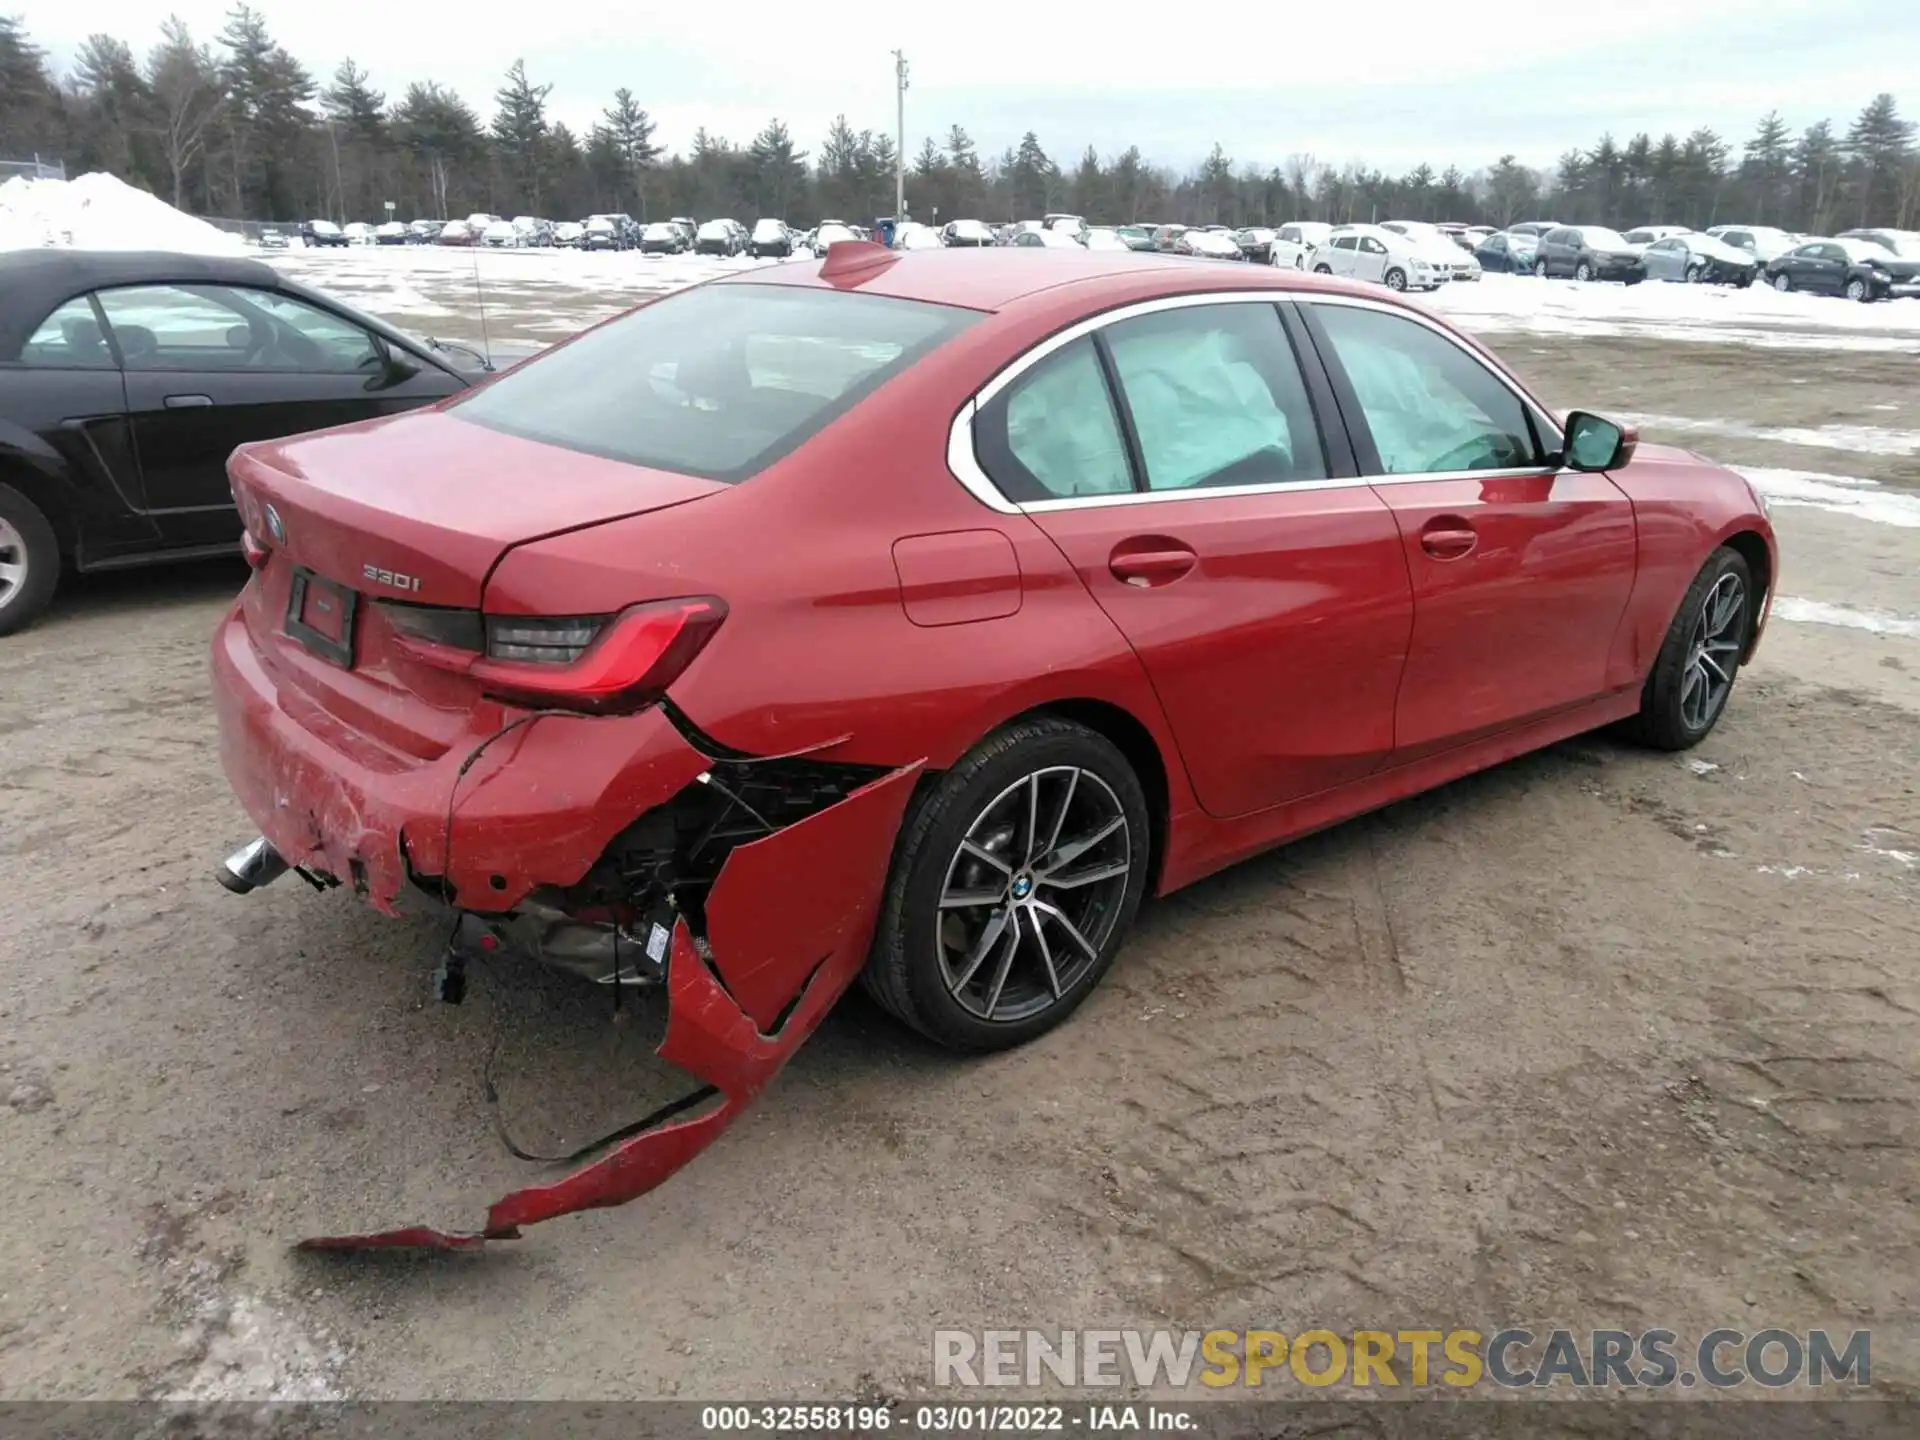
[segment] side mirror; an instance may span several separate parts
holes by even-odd
[[[1563,464],[1570,469],[1586,472],[1598,472],[1622,467],[1631,461],[1639,439],[1637,428],[1620,424],[1589,412],[1575,411],[1567,416]]]

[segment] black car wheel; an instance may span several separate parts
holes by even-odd
[[[1330,266],[1323,264],[1314,266],[1314,273],[1322,275],[1331,275],[1332,271]]]
[[[1066,1019],[1108,970],[1145,892],[1150,852],[1148,809],[1139,779],[1121,752],[1100,734],[1067,720],[1045,717],[1015,723],[988,738],[918,795],[902,826],[863,984],[883,1007],[930,1038],[956,1049],[982,1051],[1008,1048],[1038,1036]]]
[[[42,512],[24,495],[6,484],[0,484],[0,635],[8,635],[26,626],[44,610],[52,598],[59,577],[61,558],[55,534]]]
[[[1594,272],[1590,264],[1586,260],[1581,260],[1576,265],[1574,271],[1574,278],[1581,283],[1592,281]]]
[[[1407,278],[1405,272],[1397,267],[1387,271],[1383,280],[1389,290],[1400,291],[1405,291],[1407,287]]]
[[[1538,278],[1548,278],[1549,274],[1549,268],[1547,262],[1543,259],[1537,259],[1534,265],[1533,270],[1534,275]]]
[[[1682,750],[1695,745],[1711,731],[1723,713],[1747,647],[1758,600],[1747,561],[1736,551],[1723,547],[1715,551],[1690,586],[1669,629],[1644,688],[1640,712],[1625,726],[1633,738],[1660,750]]]
[[[1685,274],[1685,279],[1688,283],[1695,284],[1705,283],[1705,268],[1698,264],[1688,265]]]
[[[1864,280],[1858,277],[1854,277],[1847,282],[1845,289],[1846,297],[1851,300],[1864,303],[1871,301],[1872,297],[1870,288]]]
[[[1772,282],[1773,288],[1780,293],[1790,292],[1793,288],[1793,282],[1789,274],[1783,271],[1774,276]]]

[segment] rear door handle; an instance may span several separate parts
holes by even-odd
[[[188,408],[211,407],[214,403],[211,396],[203,394],[172,394],[164,397],[165,408]]]
[[[1443,516],[1429,521],[1421,530],[1420,537],[1423,550],[1434,559],[1447,560],[1463,558],[1477,546],[1477,533],[1466,521],[1454,516]]]
[[[1109,570],[1122,583],[1137,587],[1149,587],[1168,584],[1189,572],[1197,562],[1197,553],[1175,541],[1160,538],[1146,542],[1125,542],[1110,555]],[[1126,548],[1134,544],[1141,544],[1141,548]]]

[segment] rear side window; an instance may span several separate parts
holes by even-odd
[[[976,455],[985,472],[1010,499],[1023,502],[1125,493],[1133,490],[1125,442],[1093,341],[1083,336],[1033,366],[984,408],[976,425]]]
[[[1156,491],[1325,479],[1328,472],[1301,374],[1275,308],[1261,304],[1228,304],[1176,309],[1118,322],[1104,332],[1137,435],[1148,488]]]
[[[737,284],[701,287],[655,302],[505,374],[458,403],[453,414],[504,433],[616,460],[730,483],[743,480],[792,450],[894,375],[978,319],[976,313],[952,307],[837,291]]]
[[[89,297],[81,296],[68,301],[53,311],[28,338],[18,357],[23,364],[38,367],[112,369],[115,363]]]

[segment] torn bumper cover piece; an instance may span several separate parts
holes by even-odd
[[[657,1055],[717,1090],[721,1102],[711,1110],[634,1134],[569,1174],[507,1194],[489,1207],[483,1230],[467,1234],[420,1226],[304,1240],[299,1248],[311,1250],[414,1249],[473,1250],[490,1240],[519,1239],[522,1227],[574,1212],[621,1205],[650,1191],[712,1143],[778,1072],[860,973],[871,937],[895,835],[922,765],[917,762],[873,780],[847,797],[763,838],[739,845],[727,856],[705,904],[711,964],[702,956],[684,915],[675,921],[668,958],[668,1025]]]

